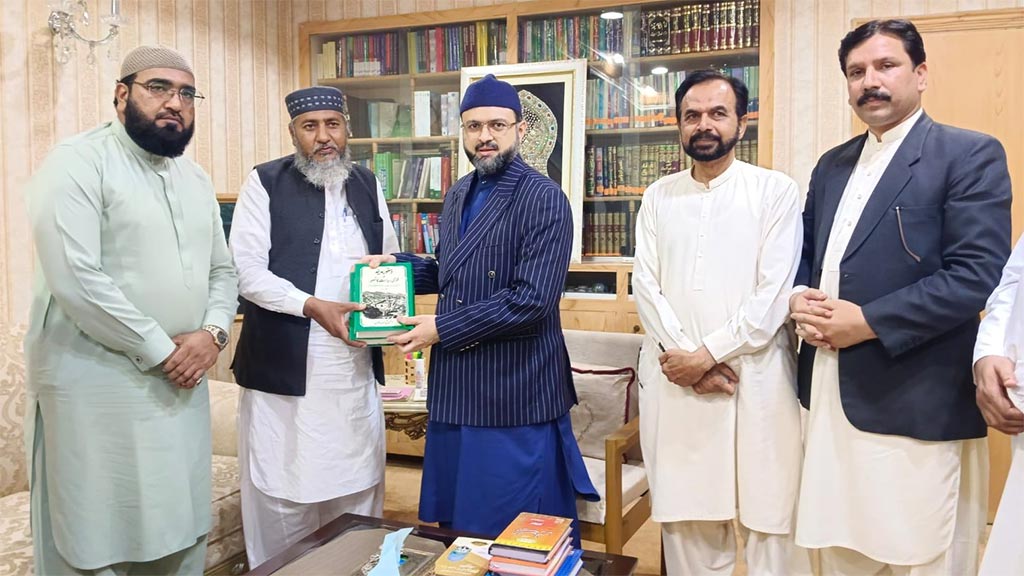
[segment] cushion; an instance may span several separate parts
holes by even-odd
[[[577,513],[580,521],[601,524],[605,523],[607,505],[606,500],[606,461],[584,457],[584,462],[588,472],[600,496],[600,501],[590,502],[577,498]],[[624,511],[628,509],[630,505],[648,491],[649,487],[647,477],[642,462],[632,462],[622,465],[622,479]]]
[[[0,497],[28,490],[28,477],[25,448],[23,440],[23,425],[25,406],[25,365],[22,353],[23,329],[16,326],[9,331],[0,327]]]
[[[30,492],[22,491],[0,498],[0,574],[11,576],[30,576],[33,572],[33,551],[30,530]]]
[[[605,437],[613,433],[638,414],[638,406],[635,388],[637,380],[635,370],[630,367],[616,368],[612,367],[578,364],[572,366],[573,380],[579,403],[570,410],[570,415],[574,432],[583,456],[604,460],[605,455]]]
[[[210,568],[219,565],[238,553],[244,552],[244,540],[242,534],[239,477],[237,459],[229,456],[213,455],[211,480],[212,496],[211,512],[212,516],[212,524],[208,539],[208,548],[205,567]]]

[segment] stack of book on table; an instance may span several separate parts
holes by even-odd
[[[496,538],[489,550],[491,557],[489,565],[490,571],[498,574],[520,576],[573,576],[578,573],[582,566],[582,550],[574,549],[571,536],[571,520],[566,518],[523,512]]]

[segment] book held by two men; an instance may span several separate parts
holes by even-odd
[[[388,345],[387,337],[409,331],[413,326],[398,323],[398,317],[415,315],[413,274],[411,264],[407,263],[391,263],[372,268],[365,264],[356,264],[350,279],[350,300],[355,303],[361,303],[366,306],[364,310],[352,312],[349,319],[349,335],[350,339],[364,342],[372,346]]]

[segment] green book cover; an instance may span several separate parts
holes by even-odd
[[[370,345],[388,345],[386,338],[410,330],[412,326],[402,324],[396,319],[400,316],[415,316],[413,273],[411,263],[391,263],[372,268],[365,264],[356,264],[350,278],[350,298],[352,302],[365,304],[365,310],[352,312],[349,321],[349,337],[353,340],[363,341]]]

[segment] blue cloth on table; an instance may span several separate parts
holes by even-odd
[[[486,202],[490,194],[495,188],[500,178],[501,174],[481,177],[478,173],[474,175],[474,181],[468,193],[463,208],[460,224],[459,237],[463,237],[473,219],[479,214]]]
[[[443,527],[490,537],[496,536],[522,511],[572,518],[573,522],[573,545],[579,549],[580,539],[576,503],[577,494],[590,501],[599,501],[599,496],[590,479],[574,436],[569,414],[552,421],[533,425],[510,427],[480,427],[453,425],[432,421],[428,422],[419,511],[419,518],[425,522],[438,522]]]

